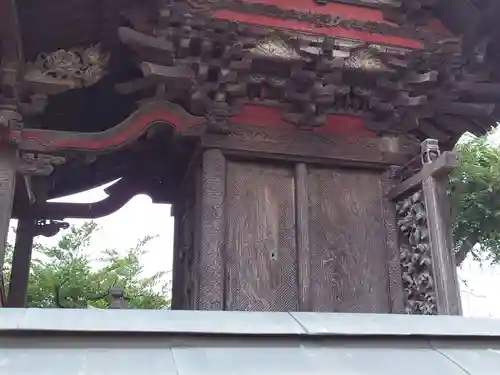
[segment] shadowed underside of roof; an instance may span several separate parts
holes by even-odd
[[[184,375],[238,373],[243,375],[264,374],[274,375],[285,374],[397,375],[401,374],[416,375],[424,373],[446,375],[471,375],[494,374],[500,366],[500,325],[498,321],[470,319],[459,317],[307,313],[211,312],[178,311],[100,310],[1,309],[0,314],[0,364],[2,372],[10,375],[23,374],[134,374],[146,371],[150,374],[173,374]]]

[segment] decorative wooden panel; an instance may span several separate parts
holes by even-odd
[[[295,192],[293,168],[270,166],[263,164],[228,162],[227,167],[226,210],[227,227],[226,256],[226,275],[227,279],[226,292],[226,310],[273,311],[296,311],[298,303],[297,266],[295,219]]]
[[[382,214],[380,174],[370,171],[318,169],[309,168],[308,180],[309,198],[309,231],[311,258],[311,306],[314,311],[357,312],[367,312],[386,313],[390,311],[386,245]]]

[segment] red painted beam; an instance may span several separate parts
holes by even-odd
[[[62,131],[31,129],[23,130],[16,140],[21,150],[45,152],[74,151],[89,152],[93,153],[111,151],[125,146],[138,139],[154,126],[161,126],[178,132],[202,123],[203,119],[189,115],[181,107],[167,102],[155,101],[144,104],[134,113],[121,123],[105,131],[94,133],[74,133]]]
[[[93,153],[100,153],[112,151],[126,146],[138,139],[154,126],[163,127],[182,134],[203,123],[205,118],[192,116],[179,106],[168,102],[158,101],[152,101],[144,104],[135,112],[121,123],[105,131],[94,133],[76,133],[52,130],[26,129],[17,134],[13,133],[9,136],[12,142],[16,142],[21,150],[28,151],[51,153],[74,151]],[[294,130],[297,126],[282,119],[283,113],[281,109],[247,103],[236,115],[231,118],[230,122],[248,126],[263,126],[267,127]],[[324,126],[313,129],[313,132],[365,137],[376,136],[373,132],[368,131],[360,118],[349,116],[329,115]],[[193,135],[202,134],[195,131]]]
[[[415,49],[419,49],[423,48],[422,42],[414,39],[371,33],[359,30],[349,29],[338,27],[321,27],[305,22],[301,22],[293,20],[288,20],[258,15],[254,15],[230,10],[219,10],[214,13],[215,18],[256,25],[265,27],[289,30],[309,34],[351,39],[386,45],[403,47]]]
[[[294,10],[307,13],[331,15],[338,16],[343,18],[384,23],[396,26],[396,25],[385,20],[381,10],[367,7],[329,2],[323,5],[318,4],[312,0],[244,0],[244,2],[249,3],[262,4],[276,6],[285,10]]]

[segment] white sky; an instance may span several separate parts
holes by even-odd
[[[144,195],[135,197],[121,209],[113,214],[96,221],[102,229],[93,240],[92,249],[99,251],[109,248],[113,248],[117,250],[125,250],[133,246],[142,238],[147,235],[159,235],[148,246],[149,251],[143,262],[145,269],[145,274],[152,274],[161,271],[168,271],[172,270],[173,244],[173,232],[174,222],[170,214],[170,205],[153,204],[150,198]],[[464,281],[461,288],[463,304],[464,315],[500,318],[500,298],[498,290],[500,283],[500,267],[480,267],[477,262],[467,259],[459,270],[459,278]],[[95,202],[103,199],[107,196],[104,190],[107,185],[58,200],[57,201],[86,203]],[[491,141],[496,143],[500,141],[500,130],[491,135]],[[73,224],[81,224],[83,220],[68,220]],[[43,241],[46,242],[56,241],[57,237]]]

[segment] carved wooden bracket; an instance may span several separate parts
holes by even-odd
[[[41,219],[36,221],[34,236],[38,236],[51,237],[55,236],[62,229],[69,229],[69,223],[63,221],[55,220],[51,220]]]
[[[60,50],[47,54],[40,54],[35,61],[27,64],[25,70],[24,79],[27,84],[34,91],[39,93],[54,94],[72,89],[86,87],[90,86],[98,82],[106,73],[107,66],[109,61],[109,54],[102,52],[99,44],[88,48],[80,48],[68,50]]]
[[[64,164],[66,162],[66,158],[58,156],[37,153],[21,152],[19,162],[17,168],[17,172],[22,174],[48,176],[54,171],[54,167]]]

